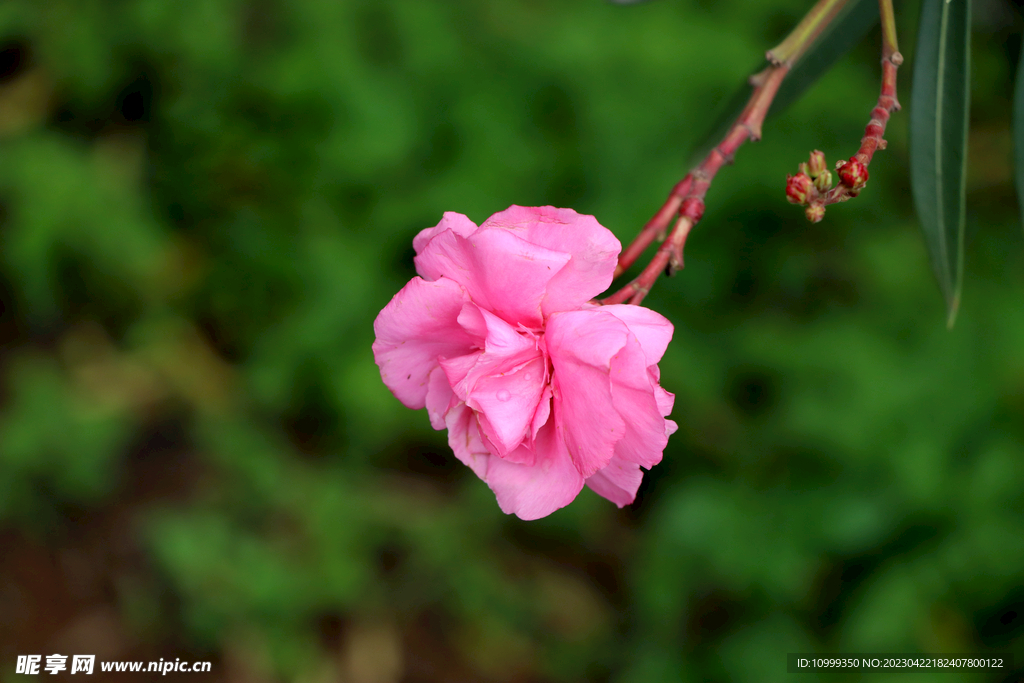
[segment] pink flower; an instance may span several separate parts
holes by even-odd
[[[667,418],[675,397],[660,387],[658,364],[674,332],[670,322],[650,309],[629,305],[598,306],[590,301],[610,285],[621,246],[615,236],[592,217],[553,207],[512,207],[492,216],[479,227],[462,214],[447,212],[437,226],[421,231],[413,241],[418,274],[389,303],[375,320],[373,350],[384,382],[404,405],[416,409],[426,407],[434,429],[448,428],[449,443],[457,457],[492,488],[503,511],[527,519],[538,519],[572,502],[585,484],[620,507],[633,502],[645,468],[657,464],[676,424]]]

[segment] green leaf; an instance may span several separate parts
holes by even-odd
[[[916,50],[910,116],[910,165],[913,196],[934,270],[947,304],[947,324],[952,327],[959,305],[962,280],[965,213],[967,136],[970,100],[969,80],[971,0],[924,0]]]
[[[765,119],[767,120],[780,113],[793,104],[824,74],[842,57],[863,39],[867,33],[879,20],[879,8],[877,0],[850,0],[804,54],[793,66],[780,87]],[[722,114],[696,147],[691,163],[698,163],[725,135],[742,111],[750,96],[751,88],[746,82],[734,94],[722,109]]]
[[[1014,154],[1016,187],[1019,205],[1022,213],[1022,223],[1024,223],[1024,50],[1022,50],[1017,72],[1013,109]]]

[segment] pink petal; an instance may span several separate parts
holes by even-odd
[[[666,417],[672,412],[675,396],[671,393],[656,385],[655,390],[655,397],[659,411],[663,417]],[[666,419],[666,436],[670,436],[677,431],[678,425],[674,421]]]
[[[445,415],[454,396],[446,375],[443,369],[439,366],[433,369],[428,378],[428,390],[425,399],[425,403],[432,427],[436,430],[446,429]]]
[[[399,400],[408,407],[416,409],[424,408],[428,389],[428,376],[438,366],[438,358],[464,355],[473,348],[473,340],[456,321],[466,299],[466,293],[458,284],[446,278],[430,283],[416,276],[398,292],[376,318],[374,325],[376,338],[372,347],[383,381]]]
[[[527,242],[556,251],[571,254],[571,260],[551,279],[543,305],[543,312],[546,317],[554,312],[574,310],[602,292],[611,284],[621,245],[612,233],[600,225],[593,216],[579,214],[572,210],[549,207],[527,207],[513,206],[506,210],[493,215],[482,224],[480,229],[505,229],[521,236]]]
[[[496,455],[504,456],[517,448],[530,433],[530,428],[545,386],[543,382],[544,360],[538,352],[534,359],[517,367],[510,372],[496,375],[485,375],[475,382],[468,396],[466,404],[486,417],[485,432],[497,449]]]
[[[604,306],[600,309],[613,315],[624,323],[630,331],[638,340],[646,358],[646,365],[654,365],[661,360],[673,335],[674,327],[665,317],[652,310],[636,305],[619,304]]]
[[[437,226],[421,230],[413,240],[413,246],[416,254],[420,254],[431,240],[439,234],[447,230],[451,230],[456,234],[467,238],[477,230],[477,225],[464,215],[454,212],[445,212]],[[423,273],[419,273],[429,280],[434,280],[441,275],[437,274],[432,277],[426,277]]]
[[[515,463],[533,466],[536,456],[532,442],[523,441],[510,450],[493,442],[491,435],[497,433],[485,414],[474,411],[477,419],[483,443],[493,457]]]
[[[531,439],[536,440],[539,430],[548,422],[551,411],[551,407],[552,391],[549,383],[545,382],[545,386],[533,418],[531,425]]]
[[[548,351],[554,371],[552,379],[555,417],[564,432],[567,447],[577,468],[584,477],[589,477],[608,463],[614,453],[615,445],[625,436],[626,426],[622,417],[613,405],[612,384],[609,376],[612,359],[627,342],[629,337],[625,324],[612,315],[596,308],[555,314],[549,319],[545,337]]]
[[[636,463],[648,469],[660,461],[668,438],[666,426],[661,408],[658,403],[652,378],[648,371],[645,355],[637,339],[631,334],[627,342],[611,362],[611,392],[613,405],[624,421],[625,426],[624,437],[615,445],[615,456],[623,461]]]
[[[448,382],[458,400],[464,401],[468,398],[469,386],[467,378],[479,362],[480,357],[484,354],[478,350],[465,355],[452,358],[441,359],[439,363],[445,374]]]
[[[642,479],[643,473],[637,464],[624,461],[617,457],[613,457],[609,464],[590,477],[586,479],[586,485],[598,494],[614,503],[620,508],[633,502]]]
[[[584,480],[575,467],[565,447],[563,438],[550,420],[540,431],[536,443],[536,460],[533,466],[519,464],[495,457],[489,459],[485,480],[496,495],[500,508],[507,514],[515,514],[523,520],[531,520],[543,517],[572,502],[581,490]]]
[[[492,458],[482,439],[474,412],[462,403],[458,403],[449,409],[445,416],[445,420],[448,428],[448,438],[449,444],[458,459],[473,470],[476,475],[481,479],[485,478],[489,462]]]
[[[530,427],[544,388],[546,367],[536,335],[515,329],[502,319],[472,303],[467,303],[458,318],[462,327],[474,336],[484,335],[484,350],[463,357],[443,360],[441,364],[456,396],[479,414],[479,423],[495,455],[506,457],[530,434]]]
[[[540,354],[535,336],[522,334],[502,319],[471,302],[467,302],[458,316],[458,322],[469,336],[475,340],[474,346],[484,351],[476,351],[464,357],[447,359],[441,363],[456,394],[463,401],[467,400],[472,385],[488,373],[498,375],[509,371],[521,364],[529,361]]]
[[[482,349],[488,335],[488,322],[483,310],[471,301],[467,301],[458,317],[458,321],[465,331],[479,340],[478,345]]]
[[[549,356],[553,359],[567,353],[580,362],[596,367],[601,367],[607,371],[612,357],[620,351],[629,337],[628,328],[614,316],[605,312],[602,306],[591,308],[554,314],[548,320],[545,332],[545,341]]]
[[[509,323],[538,328],[542,325],[541,307],[548,283],[569,260],[569,254],[554,251],[529,243],[507,230],[478,231],[466,239],[450,230],[436,235],[415,258],[417,271],[427,278],[445,276],[463,285],[473,302],[499,316]]]
[[[529,333],[524,333],[496,315],[471,303],[467,303],[458,317],[461,325],[473,308],[476,312],[483,324],[485,354],[491,358],[520,359],[524,353],[532,355],[540,355],[536,336]],[[475,321],[466,329],[475,332],[481,329],[480,324]],[[516,364],[521,361],[515,360]]]

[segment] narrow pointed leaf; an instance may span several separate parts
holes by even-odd
[[[969,78],[971,0],[924,0],[916,49],[910,115],[910,163],[912,192],[935,274],[947,304],[947,324],[952,327],[959,305],[962,280],[965,212],[967,134],[970,101]]]
[[[879,20],[878,0],[850,0],[810,47],[793,66],[780,87],[768,113],[766,120],[780,113],[793,104],[823,75],[865,37],[867,33]],[[695,147],[692,163],[698,163],[724,136],[743,110],[751,94],[751,87],[744,82],[721,109],[722,113],[708,132]],[[871,103],[864,103],[869,112]],[[760,68],[755,65],[751,73]]]
[[[1022,50],[1016,78],[1013,112],[1014,153],[1015,175],[1018,203],[1022,213],[1022,224],[1024,224],[1024,50]]]

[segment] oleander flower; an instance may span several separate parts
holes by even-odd
[[[621,246],[616,237],[593,218],[568,209],[512,207],[477,226],[464,215],[447,211],[438,225],[421,231],[413,240],[417,276],[401,289],[376,318],[373,350],[384,383],[406,407],[426,408],[433,428],[448,429],[448,441],[456,456],[491,487],[502,510],[525,519],[538,519],[572,502],[585,484],[620,507],[633,502],[645,469],[657,464],[676,424],[667,418],[675,397],[660,387],[658,364],[673,334],[672,323],[654,311],[635,305],[599,305],[590,301],[610,285]]]

